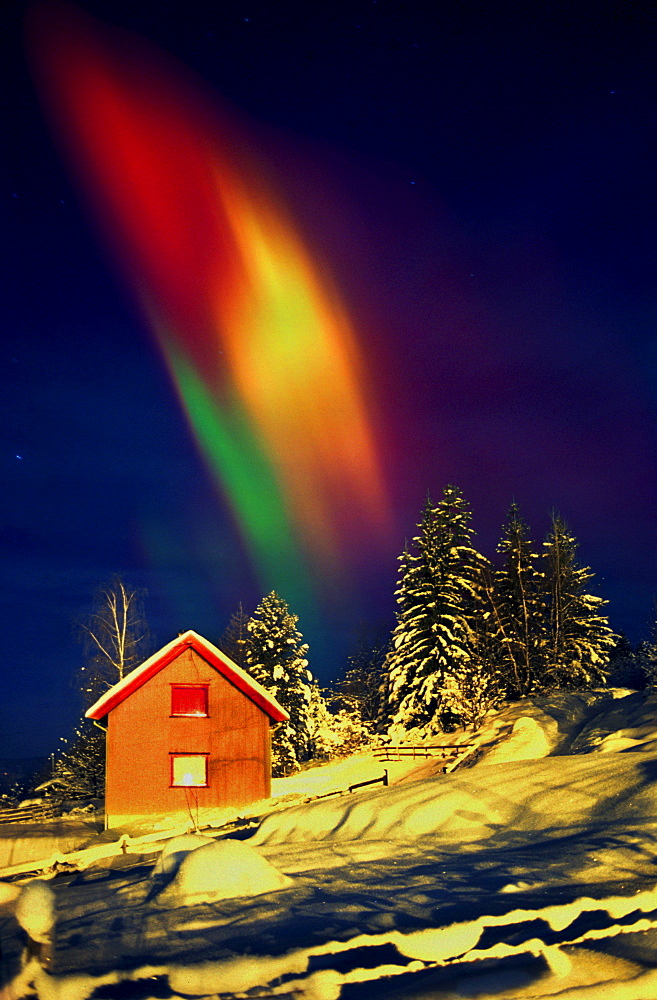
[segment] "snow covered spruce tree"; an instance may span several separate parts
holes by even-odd
[[[458,488],[448,484],[439,503],[435,508],[428,498],[419,525],[419,534],[413,539],[414,553],[406,547],[400,559],[397,624],[393,632],[391,649],[385,663],[388,676],[388,695],[393,725],[407,729],[422,727],[434,732],[460,723],[476,725],[496,697],[497,679],[490,657],[490,613],[483,579],[488,563],[472,544],[471,514]],[[478,708],[468,704],[476,699]]]
[[[105,769],[105,733],[89,720],[84,720],[76,727],[73,737],[69,740],[62,739],[63,748],[58,751],[55,758],[53,773],[34,790],[38,792],[47,791],[59,797],[74,800],[102,797],[104,793]]]
[[[594,574],[589,568],[580,566],[576,557],[577,543],[564,520],[556,514],[552,516],[552,525],[544,545],[544,556],[547,611],[547,642],[543,686],[547,688],[562,688],[583,687],[604,683],[609,654],[617,639],[602,608],[609,602],[587,592],[587,587]]]
[[[528,526],[520,514],[517,504],[511,503],[497,551],[502,554],[504,561],[493,577],[493,585],[489,593],[499,649],[499,661],[505,694],[512,699],[523,697],[540,687],[544,664],[547,636],[542,585],[543,579],[539,569],[539,557],[528,537]]]
[[[623,687],[638,690],[644,690],[648,684],[654,685],[657,675],[655,668],[657,664],[657,651],[652,643],[644,642],[640,643],[635,650],[626,635],[620,631],[614,647],[610,650],[607,682],[610,687]]]
[[[284,599],[273,591],[261,601],[247,625],[248,637],[245,667],[252,676],[275,697],[290,716],[289,721],[280,723],[274,731],[272,741],[272,772],[276,777],[296,771],[310,755],[310,739],[308,714],[311,697],[312,673],[308,670],[307,645],[297,628],[298,616],[292,613]]]

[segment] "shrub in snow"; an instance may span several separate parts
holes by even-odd
[[[192,905],[243,896],[252,896],[283,889],[291,884],[291,880],[280,872],[247,843],[235,840],[223,840],[203,846],[186,854],[173,880],[159,896],[161,901],[176,905]]]
[[[326,760],[349,756],[370,747],[376,740],[371,723],[363,720],[359,704],[348,696],[329,694],[328,700],[324,698],[324,693],[314,681],[311,686],[311,696],[308,708],[308,729],[313,751],[314,757]]]
[[[83,720],[76,728],[72,740],[62,739],[63,746],[57,754],[54,767],[54,774],[50,775],[36,787],[35,791],[44,791],[57,796],[71,800],[78,800],[102,796],[104,789],[105,761],[105,732],[88,720]]]

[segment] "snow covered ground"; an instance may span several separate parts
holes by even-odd
[[[34,822],[5,824],[0,826],[0,870],[11,866],[38,859],[48,857],[56,853],[63,854],[74,849],[104,827],[102,817],[92,814],[85,816],[61,817]]]
[[[274,789],[290,807],[271,813],[248,840],[215,843],[198,836],[171,844],[158,863],[128,853],[49,880],[55,917],[53,961],[44,969],[34,959],[21,969],[23,937],[14,915],[21,902],[15,887],[0,888],[1,1000],[37,995],[43,1000],[95,998],[296,997],[308,1000],[369,1000],[374,997],[442,1000],[475,997],[503,1000],[556,997],[560,1000],[646,1000],[657,995],[657,696],[620,691],[560,695],[521,702],[489,718],[478,737],[480,748],[468,765],[446,776],[435,761],[382,765],[368,754],[286,779]],[[380,775],[383,766],[391,768],[391,784],[307,803],[298,798]],[[23,897],[23,925],[48,921],[48,904],[38,892],[33,905]]]

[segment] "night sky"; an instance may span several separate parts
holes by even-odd
[[[656,430],[657,209],[654,192],[657,157],[657,13],[649,2],[583,4],[421,3],[416,0],[353,0],[349,3],[198,2],[194,0],[86,0],[78,6],[102,23],[130,33],[162,67],[173,93],[181,80],[223,123],[211,137],[235,172],[243,152],[293,221],[297,235],[347,312],[362,362],[359,379],[380,466],[386,529],[368,533],[345,492],[342,508],[332,508],[343,550],[340,572],[328,571],[315,550],[306,576],[280,581],[311,647],[310,663],[324,684],[338,673],[362,633],[392,626],[397,555],[413,531],[428,490],[436,500],[448,481],[460,486],[473,508],[477,547],[492,557],[508,505],[515,498],[540,544],[553,508],[565,517],[580,543],[580,558],[596,572],[595,590],[609,601],[610,622],[635,642],[649,636],[657,593]],[[88,612],[94,588],[115,573],[149,591],[145,609],[159,646],[190,627],[216,642],[240,601],[250,613],[268,585],[187,417],[157,334],[146,317],[128,250],[110,246],[39,98],[26,54],[24,23],[29,4],[8,0],[0,7],[3,154],[1,164],[2,313],[0,470],[3,695],[0,701],[0,757],[49,754],[81,712],[71,680],[82,659],[73,623]],[[112,32],[113,48],[131,44]],[[175,188],[186,201],[184,176]]]

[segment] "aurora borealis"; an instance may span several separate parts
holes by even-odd
[[[370,0],[325,4],[126,0],[82,0],[76,5],[9,0],[0,13],[6,148],[2,174],[4,268],[1,528],[5,635],[21,635],[21,652],[2,659],[11,692],[0,712],[0,731],[10,751],[25,752],[33,724],[16,724],[27,696],[46,751],[78,711],[69,681],[81,654],[71,623],[86,610],[94,587],[117,571],[148,591],[147,608],[158,643],[189,627],[216,641],[240,601],[249,612],[266,589],[277,586],[294,606],[321,680],[337,675],[363,627],[392,625],[397,557],[426,497],[453,481],[472,504],[479,548],[492,557],[507,505],[516,498],[539,546],[553,507],[569,521],[615,625],[636,642],[648,634],[657,590],[655,288],[654,109],[654,26],[646,4],[624,12],[611,5],[565,12],[549,4],[435,5]]]
[[[262,588],[282,591],[301,610],[315,611],[308,599],[330,581],[344,585],[349,553],[336,512],[346,502],[364,537],[382,535],[390,526],[383,478],[363,390],[365,367],[345,309],[251,163],[240,172],[236,125],[212,112],[204,94],[135,39],[116,37],[72,8],[58,3],[38,8],[30,33],[36,76],[95,210],[162,349],[196,439],[235,516]]]

